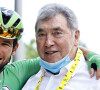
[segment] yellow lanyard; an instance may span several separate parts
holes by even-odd
[[[39,90],[39,89],[42,79],[43,76],[41,74],[41,76],[35,89],[35,90]]]
[[[69,81],[73,74],[80,60],[82,55],[82,51],[78,48],[75,59],[71,67],[65,76],[62,80],[60,84],[57,88],[56,90],[63,90],[63,89]],[[43,76],[41,74],[41,76],[35,89],[35,90],[39,90],[39,89]]]

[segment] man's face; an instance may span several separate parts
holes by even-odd
[[[9,59],[11,55],[13,52],[12,53],[13,45],[13,40],[12,39],[8,39],[0,38],[0,68],[1,68],[9,62]]]
[[[37,48],[39,54],[42,59],[48,62],[52,63],[56,62],[60,60],[68,54],[73,47],[73,38],[72,33],[70,29],[67,24],[66,18],[61,14],[57,15],[52,18],[45,20],[43,20],[38,23],[36,36]]]

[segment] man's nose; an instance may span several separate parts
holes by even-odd
[[[46,39],[45,44],[46,47],[50,47],[54,45],[54,37],[51,35],[47,35]]]

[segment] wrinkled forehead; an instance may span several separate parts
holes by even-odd
[[[37,31],[40,29],[44,29],[42,28],[48,29],[52,28],[50,29],[55,28],[60,28],[58,27],[64,28],[62,27],[68,28],[67,22],[65,17],[61,14],[59,14],[51,18],[40,20],[37,24],[37,29],[36,27]]]
[[[46,22],[50,20],[54,20],[52,19],[56,18],[59,20],[60,20],[61,15],[66,21],[66,18],[63,14],[59,13],[57,14],[56,14],[52,16],[48,17],[50,16],[46,17],[42,17],[41,19],[41,15],[37,20],[37,21],[35,25],[35,30],[37,30],[37,28],[40,22]],[[57,17],[58,17],[59,18],[57,18]]]

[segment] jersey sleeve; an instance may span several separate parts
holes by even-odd
[[[21,89],[28,79],[28,78],[37,73],[40,69],[40,65],[39,64],[40,60],[39,56],[38,58],[27,60],[21,61],[17,61],[11,64],[10,67],[11,72],[15,74],[15,75],[19,81],[20,85],[20,89]]]

